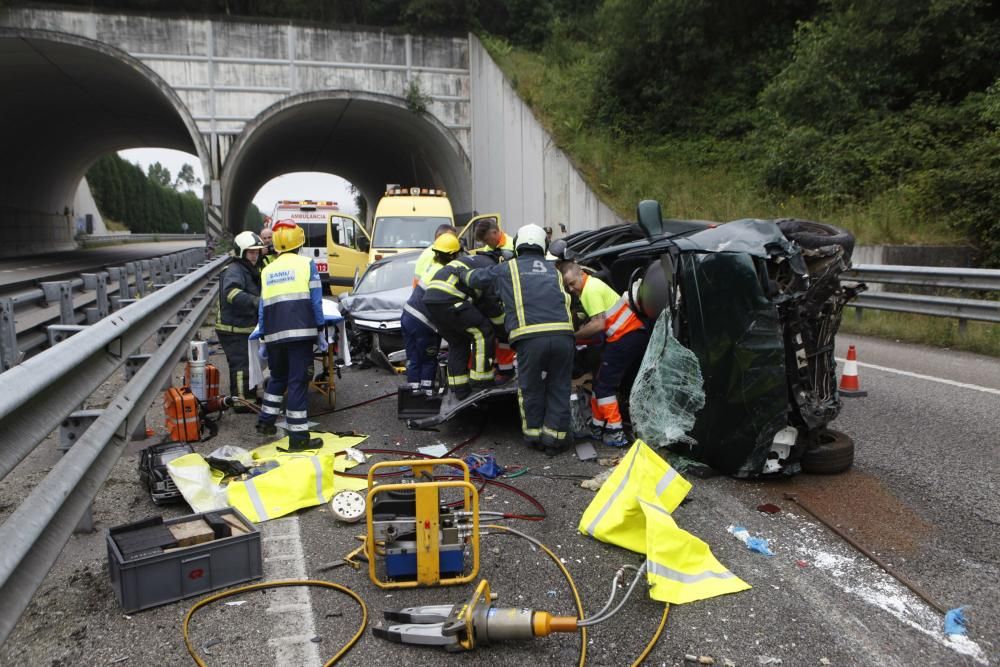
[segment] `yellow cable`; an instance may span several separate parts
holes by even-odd
[[[637,659],[633,662],[631,667],[638,667],[646,658],[652,650],[660,638],[666,623],[670,604],[665,604],[663,613],[659,625],[650,641]]]
[[[360,605],[362,612],[362,620],[358,630],[348,643],[343,646],[328,662],[324,663],[324,667],[329,667],[339,661],[354,645],[361,637],[367,625],[368,613],[367,607],[361,597],[347,587],[331,582],[315,580],[284,580],[286,581],[267,582],[250,585],[212,595],[196,603],[186,614],[182,626],[183,637],[187,649],[192,658],[199,667],[208,667],[195,651],[190,641],[188,627],[190,619],[197,610],[213,602],[239,594],[255,590],[289,586],[313,586],[330,588],[346,594],[353,598]]]
[[[581,599],[572,577],[567,569],[556,555],[547,547],[535,538],[530,538],[531,542],[540,547],[561,570],[569,585],[574,597],[578,612],[578,618],[582,619],[584,616],[584,611]],[[579,667],[584,667],[586,661],[587,647],[587,628],[581,627],[581,639]],[[513,531],[505,526],[499,525],[486,525],[481,527],[493,530],[499,530],[514,535],[523,536],[517,531]]]

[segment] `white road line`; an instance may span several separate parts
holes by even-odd
[[[286,667],[290,665],[315,665],[321,663],[317,644],[311,641],[316,635],[309,587],[298,586],[274,589],[268,596],[269,600],[268,614],[280,615],[270,624],[275,634],[267,641],[274,651],[274,664],[278,667]],[[269,581],[288,579],[302,580],[307,578],[298,517],[293,516],[263,523],[264,578]]]
[[[865,363],[857,362],[858,367],[868,368],[885,372],[897,374],[909,377],[931,381],[990,394],[1000,395],[1000,390],[967,383],[963,383],[938,377],[920,374],[902,370]],[[843,364],[846,360],[842,358],[835,358],[839,363]]]

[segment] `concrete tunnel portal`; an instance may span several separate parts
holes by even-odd
[[[247,125],[226,161],[222,181],[224,226],[232,232],[239,231],[249,202],[263,185],[273,178],[287,173],[305,171],[331,173],[350,181],[367,200],[369,213],[373,211],[387,184],[440,188],[447,191],[456,214],[472,211],[470,162],[466,153],[450,131],[428,114],[409,111],[404,100],[392,96],[352,91],[318,91],[288,98],[272,106]],[[303,198],[326,199],[325,193],[300,193]]]
[[[198,156],[206,183],[213,172],[205,140],[186,106],[171,87],[146,65],[117,48],[79,36],[38,29],[0,28],[0,83],[6,99],[0,115],[0,227],[0,258],[75,248],[72,210],[74,195],[88,168],[102,155],[130,148],[170,148]],[[246,209],[259,188],[275,176],[298,171],[316,171],[339,175],[356,186],[373,210],[387,183],[446,189],[457,215],[473,211],[470,159],[453,133],[431,114],[410,111],[404,99],[390,95],[330,89],[288,97],[266,109],[246,124],[227,156],[220,175],[224,227],[232,233],[240,232]],[[302,193],[302,197],[325,198],[325,193]]]
[[[0,87],[6,99],[0,111],[0,211],[0,257],[75,248],[73,224],[69,216],[76,190],[90,165],[102,155],[123,149],[145,147],[170,148],[197,155],[205,171],[210,165],[194,121],[175,93],[151,69],[116,48],[80,37],[50,31],[0,28]]]

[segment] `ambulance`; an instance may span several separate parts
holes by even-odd
[[[372,225],[369,261],[373,262],[393,254],[424,249],[433,243],[435,230],[442,224],[455,225],[454,216],[446,191],[440,189],[413,187],[408,188],[390,187],[385,191],[376,208]],[[495,218],[499,224],[500,214],[488,214],[474,217],[460,230],[459,235],[468,249],[473,248],[473,235],[476,221],[488,218]]]
[[[322,281],[332,295],[337,295],[348,291],[353,287],[356,276],[363,272],[369,261],[370,242],[367,231],[356,217],[340,211],[336,201],[295,200],[285,200],[277,203],[271,218],[274,222],[288,218],[304,229],[306,242],[297,252],[314,260]]]

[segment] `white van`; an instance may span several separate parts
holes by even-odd
[[[305,234],[305,244],[299,249],[298,254],[307,256],[314,260],[318,271],[323,278],[327,277],[328,265],[327,232],[332,214],[339,211],[338,203],[333,201],[293,200],[284,200],[277,203],[271,216],[272,224],[289,218],[302,228]]]

